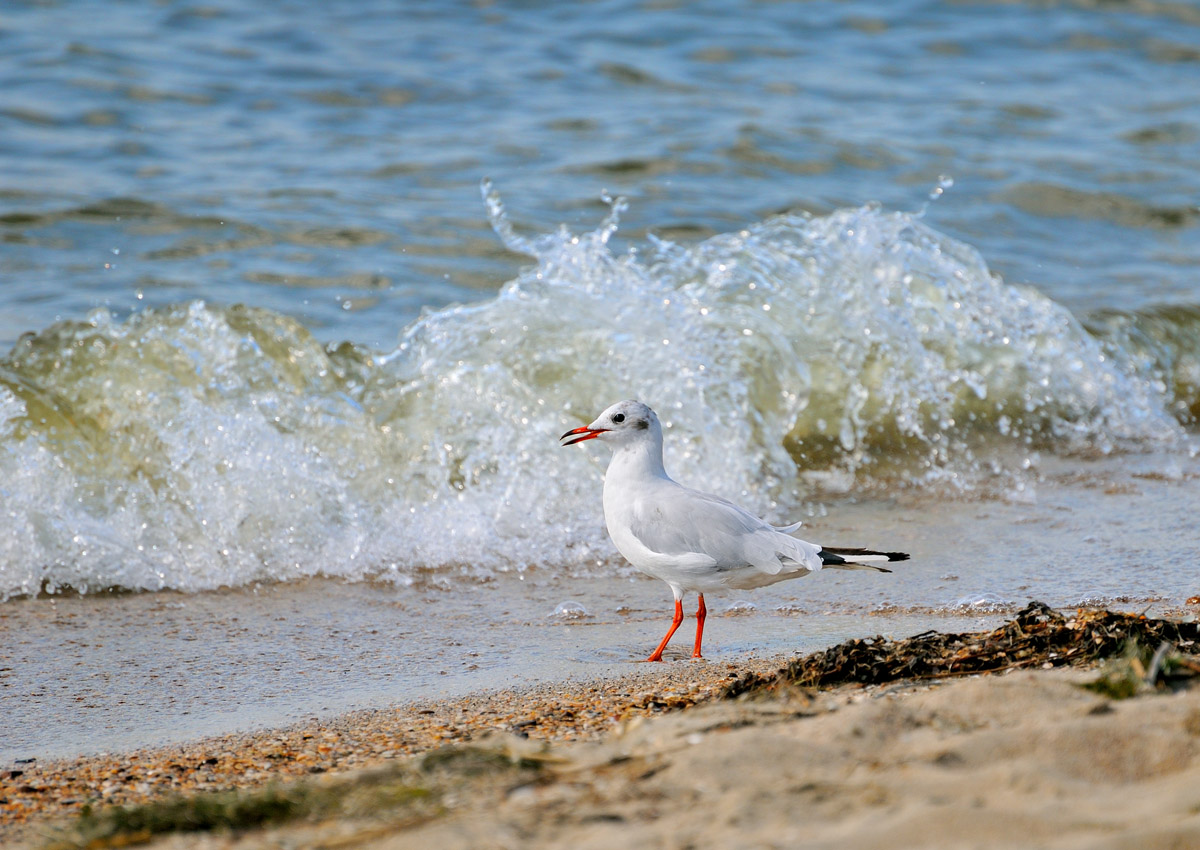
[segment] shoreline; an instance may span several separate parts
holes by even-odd
[[[451,700],[488,691],[618,675],[637,669],[666,629],[665,585],[648,577],[612,576],[581,581],[538,572],[443,588],[319,579],[193,594],[168,593],[23,601],[0,606],[0,625],[10,657],[0,665],[0,713],[8,722],[0,737],[0,770],[19,758],[62,759],[102,750],[114,753],[163,747],[239,731],[279,728],[358,711],[402,705],[421,699]],[[854,598],[866,581],[848,572],[815,586],[765,588],[753,598],[758,607],[727,611],[739,597],[714,600],[709,638],[711,657],[721,660],[813,651],[860,635],[865,627],[899,637],[933,627],[957,630],[982,628],[1001,620],[1003,612],[907,612],[887,608],[879,617],[804,597],[814,590]],[[566,618],[553,614],[566,601],[585,602],[589,616]]]
[[[1200,689],[1114,701],[1079,688],[1094,672],[1062,668],[983,675],[933,683],[914,682],[813,693],[790,689],[760,699],[710,700],[679,711],[633,712],[604,732],[552,741],[524,740],[511,733],[484,734],[475,742],[369,764],[335,756],[336,770],[298,782],[272,783],[264,777],[234,786],[257,789],[246,795],[307,786],[348,798],[345,788],[383,788],[391,810],[382,816],[346,808],[269,827],[158,835],[118,835],[117,840],[85,842],[90,847],[118,847],[129,841],[161,848],[374,847],[603,848],[631,842],[648,847],[803,846],[873,848],[1171,848],[1200,845]],[[66,848],[85,844],[45,818],[0,835],[6,846]],[[395,804],[395,783],[410,791],[420,781],[423,798]]]
[[[342,715],[328,721],[207,739],[180,746],[27,765],[19,776],[0,774],[1,840],[20,846],[118,846],[133,840],[169,847],[195,846],[196,834],[130,827],[126,821],[198,800],[237,808],[240,818],[260,805],[297,811],[278,824],[246,823],[208,833],[207,846],[250,848],[290,845],[497,847],[605,846],[636,840],[648,846],[802,843],[806,846],[1157,847],[1200,845],[1200,695],[1196,624],[1081,609],[1066,617],[1034,602],[998,630],[959,635],[930,632],[899,641],[854,640],[814,654],[644,666],[633,673],[532,686]],[[1154,662],[1119,647],[1131,637],[1149,647],[1169,637],[1180,652],[1156,651]],[[817,690],[803,686],[814,672],[862,677]],[[63,825],[89,803],[98,816]],[[104,838],[80,830],[114,828],[126,830]],[[927,672],[906,677],[920,662]]]
[[[230,733],[171,745],[6,765],[0,773],[0,842],[23,831],[23,825],[77,815],[85,805],[136,805],[167,794],[217,791],[257,787],[274,780],[289,780],[372,767],[497,732],[553,743],[598,739],[633,716],[650,715],[714,700],[733,679],[746,673],[771,674],[785,665],[790,654],[700,663],[674,661],[616,675],[540,683],[452,698],[415,701],[387,708],[364,709],[276,728]]]

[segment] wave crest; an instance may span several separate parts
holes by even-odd
[[[534,565],[585,571],[612,555],[598,507],[604,451],[560,450],[555,437],[620,398],[637,396],[656,407],[668,432],[668,466],[678,478],[776,515],[826,488],[911,486],[969,488],[1022,468],[1034,450],[1109,451],[1183,439],[1159,363],[1164,353],[1129,352],[1123,324],[1099,340],[1063,308],[1033,290],[1005,285],[972,248],[933,231],[916,216],[867,206],[822,216],[787,215],[689,246],[660,241],[616,255],[609,244],[624,202],[591,234],[559,230],[530,239],[516,235],[495,192],[484,186],[489,213],[502,240],[534,261],[492,299],[427,314],[404,330],[394,351],[379,354],[348,343],[323,348],[298,322],[265,310],[194,303],[143,311],[122,322],[103,311],[24,337],[0,366],[0,477],[9,522],[0,537],[0,597],[63,588],[201,589],[310,575],[413,577],[438,566],[477,576]]]

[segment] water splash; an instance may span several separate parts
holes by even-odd
[[[929,191],[929,200],[939,200],[945,193],[949,189],[954,186],[954,179],[948,175],[939,175],[936,185]]]
[[[668,468],[688,484],[723,494],[779,520],[824,491],[918,487],[946,491],[1017,487],[1039,452],[1108,452],[1182,440],[1177,408],[1195,405],[1170,390],[1198,386],[1185,377],[1166,384],[1160,362],[1173,348],[1130,348],[1128,328],[1097,338],[1061,307],[1038,293],[1000,282],[971,247],[947,238],[910,215],[867,206],[821,216],[785,215],[690,246],[656,240],[649,249],[618,255],[608,246],[625,202],[611,199],[609,216],[591,233],[517,236],[493,187],[483,184],[489,217],[504,244],[531,257],[531,264],[489,300],[427,314],[403,331],[396,349],[382,354],[348,344],[323,347],[297,322],[265,310],[194,303],[145,310],[122,322],[103,311],[24,337],[0,366],[0,497],[7,523],[0,533],[0,597],[63,588],[201,589],[318,574],[412,581],[437,569],[474,577],[534,566],[586,573],[613,558],[597,507],[604,450],[560,450],[555,437],[622,397],[638,396],[657,407],[668,435]]]

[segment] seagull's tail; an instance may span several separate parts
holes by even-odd
[[[825,547],[818,553],[822,560],[822,566],[827,569],[858,570],[869,570],[888,573],[893,571],[874,563],[901,561],[909,559],[909,554],[900,552],[881,552],[860,548],[843,548]],[[847,561],[847,557],[855,559]]]

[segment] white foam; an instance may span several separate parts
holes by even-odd
[[[1109,450],[1179,439],[1182,431],[1155,386],[1107,354],[1065,309],[1031,290],[1008,286],[993,276],[973,249],[934,232],[914,216],[865,206],[821,217],[784,216],[689,247],[661,242],[621,256],[608,247],[620,206],[595,232],[518,238],[493,193],[488,206],[499,235],[534,261],[492,299],[427,314],[403,331],[396,350],[382,354],[347,345],[324,349],[296,322],[268,311],[195,302],[139,313],[120,323],[103,311],[21,341],[0,371],[0,476],[6,526],[0,533],[0,597],[62,587],[194,590],[318,574],[355,578],[382,575],[409,582],[430,568],[483,577],[530,566],[584,573],[613,565],[599,506],[604,448],[560,449],[556,437],[620,398],[639,397],[657,408],[667,432],[667,468],[688,484],[736,499],[780,521],[823,488],[921,486],[960,490],[1020,474],[1038,451]]]

